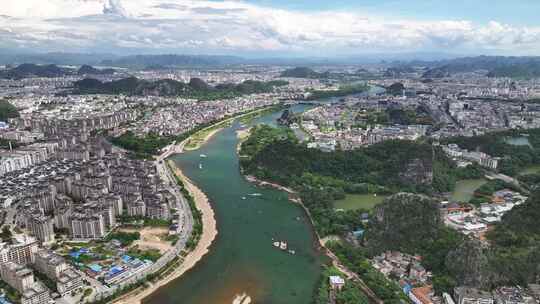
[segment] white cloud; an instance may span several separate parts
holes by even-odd
[[[352,54],[371,51],[462,50],[466,49],[520,51],[524,49],[536,51],[540,49],[540,27],[519,27],[493,21],[486,24],[476,24],[467,20],[450,21],[446,20],[422,21],[389,19],[378,16],[365,15],[360,12],[300,12],[257,6],[234,0],[217,1],[195,0],[3,0],[0,9],[0,48],[19,47],[29,47],[50,50],[83,50],[90,51],[132,49],[168,52],[250,52],[254,51],[287,52],[298,52],[321,55]]]

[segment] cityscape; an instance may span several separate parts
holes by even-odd
[[[540,27],[534,13],[540,6],[528,0],[463,3],[416,0],[403,4],[384,0],[376,2],[274,1],[102,0],[9,0],[0,7],[0,260],[0,303],[43,304],[113,303],[124,304],[256,304],[260,303],[307,304],[529,304],[540,303],[540,78]]]

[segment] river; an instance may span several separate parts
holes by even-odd
[[[289,201],[286,193],[272,189],[261,189],[246,181],[239,171],[239,161],[236,151],[238,140],[236,131],[243,128],[238,121],[218,133],[198,150],[187,152],[171,157],[189,178],[208,196],[215,211],[219,233],[209,252],[193,270],[162,288],[143,301],[146,304],[248,304],[238,299],[248,295],[253,303],[276,304],[306,304],[311,303],[319,279],[324,258],[317,248],[318,241],[315,236],[310,223],[301,207]],[[274,125],[283,112],[266,114],[253,120],[249,125],[255,125],[264,123]],[[291,249],[296,251],[294,255],[279,250],[272,245],[274,240],[286,241]],[[294,105],[289,109],[294,112],[302,112],[314,106],[306,105]],[[374,88],[369,94],[380,93],[380,88]],[[330,99],[322,102],[332,102],[338,99]],[[201,158],[200,154],[205,154],[207,158]]]
[[[238,122],[221,131],[199,150],[176,155],[171,157],[183,171],[209,198],[215,211],[218,224],[219,234],[209,253],[194,269],[165,287],[160,289],[144,302],[150,304],[180,303],[185,304],[232,304],[235,297],[245,294],[252,298],[252,303],[310,303],[320,274],[322,259],[315,246],[316,242],[309,220],[299,206],[289,201],[285,193],[271,189],[261,189],[246,181],[239,171],[239,165],[236,148],[238,142],[236,131],[242,127]],[[286,241],[291,249],[296,251],[295,256],[281,251],[272,246],[273,239]],[[254,120],[251,124],[274,123],[282,112],[265,115]],[[299,105],[291,107],[294,112],[302,111],[308,106]],[[206,154],[207,158],[200,158],[200,154]],[[263,194],[259,196],[248,195],[255,193]]]

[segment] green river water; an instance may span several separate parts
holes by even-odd
[[[219,233],[208,254],[189,272],[159,290],[143,301],[144,304],[246,304],[237,299],[244,295],[250,296],[252,304],[311,304],[316,290],[325,258],[318,250],[318,243],[309,220],[300,206],[289,201],[286,193],[272,189],[262,189],[246,181],[239,171],[239,161],[236,151],[238,140],[236,132],[243,127],[237,122],[221,131],[198,150],[172,156],[178,167],[209,197],[216,216]],[[253,120],[250,125],[265,123],[275,125],[276,121],[281,115],[282,111],[262,116]],[[291,249],[296,251],[293,255],[273,247],[273,240],[286,241]],[[290,110],[294,112],[302,112],[312,107],[308,105],[294,105]],[[378,94],[384,92],[383,88],[372,87],[367,94]],[[337,102],[337,97],[320,102]],[[208,158],[201,158],[200,154],[205,154]],[[257,193],[261,195],[255,196],[249,195]]]
[[[239,171],[239,165],[236,148],[238,142],[236,131],[242,127],[237,123],[221,131],[199,150],[176,155],[172,158],[184,172],[209,198],[216,213],[219,233],[207,256],[190,272],[161,289],[145,300],[144,304],[162,304],[171,303],[194,304],[231,304],[237,296],[245,294],[252,298],[252,303],[310,303],[320,275],[322,259],[316,248],[316,241],[309,220],[299,206],[289,201],[285,193],[277,190],[259,188],[246,181]],[[273,239],[286,241],[296,254],[292,255],[272,247]],[[255,119],[252,124],[273,123],[282,113],[278,112]],[[298,105],[292,108],[295,112],[304,110],[306,106]],[[207,158],[200,158],[200,154],[207,154]],[[249,196],[259,192],[262,196]],[[201,162],[203,169],[198,169]]]

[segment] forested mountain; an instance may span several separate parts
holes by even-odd
[[[91,66],[87,65],[82,65],[77,72],[78,75],[111,75],[115,73],[116,72],[115,70],[110,68],[104,69],[97,69]]]
[[[315,79],[324,78],[328,78],[329,74],[329,72],[320,73],[313,70],[313,69],[305,67],[295,67],[297,68],[288,69],[284,71],[281,73],[281,77],[300,78],[311,78]]]
[[[14,68],[8,69],[4,71],[0,71],[0,78],[13,79],[19,79],[31,77],[44,77],[48,78],[53,77],[61,77],[69,74],[73,71],[67,69],[61,68],[55,65],[46,65],[26,64],[22,64]]]
[[[205,83],[203,80],[196,78],[191,79],[189,83],[181,82],[169,79],[164,79],[156,81],[152,81],[142,80],[135,77],[131,77],[109,82],[102,82],[96,79],[88,78],[78,81],[74,83],[74,93],[83,94],[118,94],[143,96],[176,96],[188,98],[211,100],[218,98],[230,98],[246,94],[270,92],[276,87],[287,85],[287,82],[279,81],[262,82],[249,80],[239,84],[225,84],[212,87]]]

